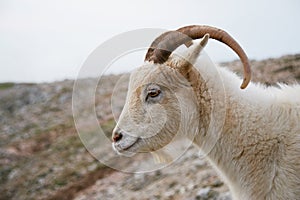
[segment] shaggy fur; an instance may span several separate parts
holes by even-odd
[[[180,58],[174,56],[165,64],[146,63],[131,75],[129,89],[126,103],[114,132],[122,134],[122,139],[113,143],[113,147],[118,153],[127,155],[139,152],[147,152],[159,150],[168,144],[179,135],[187,137],[206,154],[208,159],[217,170],[228,185],[234,199],[264,199],[271,200],[275,199],[290,200],[299,199],[300,195],[300,85],[291,86],[281,85],[266,88],[260,85],[251,83],[246,90],[239,90],[241,79],[229,70],[215,66],[210,60],[203,55],[196,59],[201,49],[194,45],[185,52],[184,56],[193,66],[182,68],[184,61]],[[148,87],[152,88],[151,84],[160,87],[161,94],[151,102],[146,101]],[[194,59],[189,55],[196,55]]]

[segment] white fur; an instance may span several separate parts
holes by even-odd
[[[198,114],[195,100],[187,95],[193,93],[185,88],[183,92],[176,93],[188,100],[189,104],[182,107],[190,112],[184,113],[185,117],[184,128],[187,136],[206,154],[208,159],[218,171],[230,188],[234,199],[243,199],[247,200],[258,199],[300,199],[300,85],[289,86],[281,84],[276,87],[266,87],[262,85],[251,83],[245,90],[241,90],[239,86],[242,80],[231,71],[214,65],[207,56],[201,55],[194,64],[203,79],[198,81],[205,81],[207,92],[202,94],[214,103],[208,128],[205,124],[205,120]],[[159,79],[157,71],[163,66],[146,63],[132,75],[131,80],[136,85],[144,85],[146,79],[150,82]],[[149,146],[148,151],[156,150],[155,144],[162,144],[161,140],[168,141],[165,137],[173,137],[172,131],[159,133],[155,138],[141,141],[134,147],[132,151]],[[124,133],[126,137],[137,130],[130,128],[127,117],[121,117],[118,124],[128,128]],[[139,98],[130,93],[126,102],[139,111],[144,103],[134,104]],[[170,69],[165,69],[170,77],[170,84],[176,88],[179,81],[171,82],[177,80],[178,76]],[[145,118],[141,112],[134,114],[134,119]],[[166,111],[172,113],[175,108],[170,105]],[[119,141],[115,146],[128,145],[123,141]],[[124,108],[122,115],[128,116],[128,108]],[[190,47],[184,56],[191,52],[194,47]],[[166,121],[172,121],[176,124],[176,118],[171,118]],[[187,85],[182,76],[181,85]],[[205,102],[200,106],[210,105]],[[160,118],[159,113],[154,117]],[[173,101],[169,104],[177,105]],[[131,92],[136,88],[130,88]],[[135,99],[132,103],[128,101]],[[222,127],[220,129],[213,127]]]
[[[220,92],[220,88],[216,87],[215,78],[220,74],[225,90],[227,107],[234,109],[233,114],[237,115],[233,122],[229,122],[222,133],[220,138],[212,152],[208,152],[208,158],[228,184],[235,199],[295,199],[300,198],[300,85],[294,85],[290,86],[278,83],[278,87],[267,87],[263,85],[251,83],[245,90],[238,89],[241,80],[237,75],[225,68],[217,67],[218,74],[211,69],[215,67],[209,59],[205,58],[197,61],[196,65],[203,77],[207,80],[209,87],[215,94]],[[237,160],[233,159],[235,153],[239,153],[246,150],[253,154],[258,154],[257,159],[253,156],[244,155]],[[255,166],[253,171],[249,171],[245,165],[251,163]],[[272,151],[272,145],[276,148],[281,148],[273,155],[269,155]],[[272,157],[273,161],[266,162],[268,156]],[[278,140],[278,143],[282,143],[277,146],[272,140]],[[260,158],[259,154],[263,154],[263,158]]]

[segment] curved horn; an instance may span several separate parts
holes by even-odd
[[[244,67],[244,78],[242,83],[241,88],[242,89],[246,88],[250,81],[251,77],[251,71],[249,61],[247,55],[241,47],[228,33],[223,30],[213,27],[202,25],[191,25],[193,26],[188,26],[180,28],[176,31],[170,31],[165,33],[160,36],[153,42],[146,55],[145,61],[152,61],[155,63],[164,63],[169,57],[172,52],[178,47],[183,44],[190,44],[192,39],[198,39],[203,37],[207,32],[210,36],[210,37],[225,44],[231,48],[239,57]]]
[[[163,41],[166,37],[170,37],[171,34],[175,35],[172,37],[175,37],[176,31],[167,31],[159,36],[153,41],[148,49],[145,57],[145,61],[154,61],[154,63],[162,63],[164,62],[169,58],[164,58],[161,60],[157,60],[157,58],[152,55],[156,54],[154,52],[157,48],[158,50],[158,45],[159,45],[161,41]],[[186,47],[188,47],[192,45],[192,38],[186,38],[187,42],[185,43]],[[171,54],[171,51],[170,54],[168,56]],[[167,50],[166,48],[165,50]]]

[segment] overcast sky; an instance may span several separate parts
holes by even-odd
[[[201,1],[203,0],[168,1],[158,0],[144,1],[138,0],[126,1],[74,0],[54,0],[50,1],[36,0],[0,0],[0,82],[12,81],[21,82],[38,82],[62,80],[66,78],[75,78],[81,66],[92,51],[103,42],[122,32],[143,28],[152,28],[175,29],[184,25],[199,24],[205,24],[219,27],[224,29],[237,39],[247,53],[250,59],[261,59],[271,57],[276,57],[287,54],[300,53],[300,0],[253,0],[249,1],[231,0],[221,1],[211,0]],[[226,61],[237,59],[236,55],[228,48],[215,42],[210,42],[206,51],[215,62]]]

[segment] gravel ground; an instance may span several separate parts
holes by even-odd
[[[156,171],[145,173],[125,173],[108,168],[98,161],[86,151],[77,134],[74,124],[72,112],[72,92],[74,81],[68,80],[60,82],[39,84],[18,84],[10,83],[0,84],[0,199],[65,199],[88,200],[93,199],[106,200],[133,199],[152,200],[156,199],[219,200],[231,200],[227,187],[208,163],[200,157],[197,148],[190,147],[184,155],[171,165]],[[106,135],[110,136],[111,131],[115,124],[114,117],[118,117],[125,99],[128,80],[128,76],[112,75],[103,78],[101,87],[97,87],[95,109],[97,118]],[[264,83],[268,85],[276,85],[277,81],[290,84],[300,82],[300,54],[259,61],[251,61],[253,72],[253,81]],[[151,157],[137,157],[136,159],[113,163],[119,166],[123,167],[142,169],[151,161]],[[242,73],[240,61],[234,61],[229,63],[221,63],[220,66],[228,66],[239,74]],[[101,151],[108,158],[112,152],[111,146]],[[88,109],[84,105],[80,110],[84,117]],[[88,88],[94,80],[86,79],[85,84]],[[112,90],[117,82],[121,86],[118,91]],[[113,112],[109,109],[111,104],[115,105]],[[88,117],[85,125],[89,127]]]

